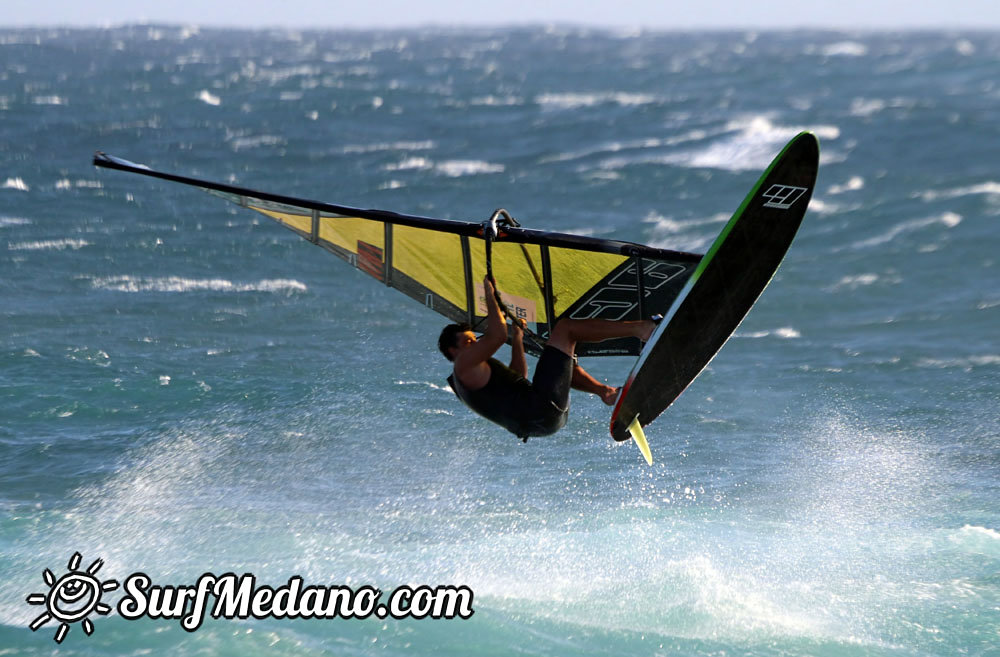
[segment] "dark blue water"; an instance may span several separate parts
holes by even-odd
[[[0,642],[15,654],[282,654],[990,655],[1000,653],[1000,270],[997,263],[1000,204],[1000,35],[993,33],[617,33],[563,29],[311,33],[187,30],[144,26],[101,31],[0,30]],[[824,149],[818,189],[801,231],[771,287],[708,370],[648,432],[656,463],[649,469],[632,444],[614,445],[607,435],[608,409],[595,398],[575,397],[567,430],[525,445],[463,409],[443,384],[449,368],[434,346],[441,319],[270,222],[191,189],[92,168],[89,156],[98,149],[167,170],[332,202],[480,221],[501,205],[530,227],[632,240],[677,249],[704,250],[781,145],[803,128],[817,133]],[[92,637],[74,622],[61,646],[51,641],[59,623],[26,629],[42,608],[26,604],[28,594],[47,591],[43,569],[62,575],[76,550],[107,579],[144,571],[160,584],[193,584],[202,573],[249,572],[276,586],[298,574],[311,584],[470,586],[476,596],[471,620],[211,620],[191,634],[174,622],[92,615]],[[629,358],[584,363],[598,377],[617,385],[632,366]]]

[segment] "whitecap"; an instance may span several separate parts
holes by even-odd
[[[434,170],[446,176],[453,177],[460,177],[470,175],[501,173],[506,169],[503,165],[476,160],[450,160],[435,165]]]
[[[838,282],[828,289],[834,291],[845,288],[852,290],[862,287],[869,286],[877,283],[880,279],[879,275],[874,273],[862,273],[864,274],[851,275],[842,277]]]
[[[776,124],[766,115],[752,115],[728,122],[725,131],[731,135],[698,150],[681,152],[646,160],[647,161],[698,168],[712,168],[734,171],[758,170],[766,168],[780,149],[791,139],[803,131],[810,130],[822,140],[833,140],[840,137],[840,128],[830,125],[808,126],[789,126]]]
[[[421,386],[428,387],[432,389],[451,393],[452,392],[450,387],[439,385],[432,382],[422,381],[412,381],[398,380],[394,382],[396,385],[413,386]]]
[[[1000,354],[985,354],[981,355],[955,358],[936,359],[938,358],[923,358],[916,363],[918,367],[941,369],[947,369],[956,368],[966,370],[978,367],[987,367],[1000,366]]]
[[[342,152],[346,154],[360,154],[387,151],[396,151],[429,150],[435,148],[436,142],[429,140],[422,141],[405,141],[374,143],[370,144],[350,145],[343,147]]]
[[[940,199],[949,199],[958,198],[963,196],[982,195],[1000,196],[1000,182],[992,181],[941,191],[931,190],[920,193],[918,196],[926,201],[932,201]]]
[[[757,338],[774,337],[784,339],[794,339],[801,338],[801,333],[796,329],[792,327],[783,327],[771,330],[767,330],[745,333],[736,333],[734,337],[743,338]]]
[[[829,188],[828,193],[832,195],[842,194],[849,191],[857,191],[864,188],[865,182],[863,178],[859,176],[853,176],[848,181],[841,185],[834,185]]]
[[[810,198],[808,208],[810,211],[823,214],[830,214],[838,212],[842,209],[839,205],[830,203],[814,196]]]
[[[19,217],[0,217],[0,228],[11,226],[15,226],[28,225],[32,223],[30,219]]]
[[[868,47],[860,42],[852,41],[842,41],[825,46],[820,51],[822,55],[829,57],[860,57],[868,54]]]
[[[939,224],[949,229],[961,224],[962,216],[952,212],[946,212],[939,216],[912,220],[903,222],[893,227],[887,231],[879,235],[853,243],[850,248],[859,249],[882,245],[890,242],[902,234],[915,231]],[[835,250],[843,250],[839,248]]]
[[[48,96],[37,96],[32,99],[32,103],[36,105],[44,105],[59,106],[67,104],[67,100],[63,97],[55,95],[50,95]]]
[[[867,118],[885,109],[886,105],[886,101],[879,99],[873,99],[855,98],[850,105],[849,112],[852,116],[863,117]]]
[[[524,99],[517,96],[499,96],[491,95],[487,96],[474,98],[468,102],[472,106],[499,107],[504,107],[519,106],[524,104]]]
[[[29,186],[19,177],[14,178],[8,178],[0,188],[5,189],[11,189],[25,192],[30,191]]]
[[[215,106],[219,106],[221,103],[221,97],[214,95],[207,90],[203,90],[198,94],[197,99],[209,105]]]
[[[552,93],[540,94],[535,97],[535,102],[544,108],[564,110],[591,107],[603,104],[615,104],[623,106],[635,106],[660,102],[661,98],[650,94],[619,92],[570,92],[566,93]]]
[[[71,249],[76,250],[90,245],[90,243],[81,239],[61,239],[59,240],[48,240],[14,243],[8,243],[8,249],[16,251],[21,250],[33,251],[38,250],[60,250]]]
[[[257,148],[264,146],[278,146],[286,144],[286,140],[278,136],[270,135],[261,135],[250,137],[238,137],[230,140],[230,145],[232,149],[236,151]]]
[[[389,171],[397,171],[412,170],[429,169],[433,167],[433,163],[426,158],[420,157],[411,157],[405,159],[398,163],[385,165],[382,170]]]
[[[92,279],[92,286],[99,289],[131,293],[148,292],[182,293],[202,291],[225,292],[262,292],[283,293],[302,292],[308,290],[307,286],[297,280],[281,279],[268,279],[247,283],[236,283],[223,279],[192,279],[174,276],[166,277],[135,277],[126,275]]]
[[[955,43],[955,51],[964,56],[970,56],[976,53],[976,48],[973,43],[966,39],[961,39]]]
[[[81,180],[73,181],[64,178],[56,182],[55,188],[60,191],[70,189],[74,187],[79,188],[102,189],[103,185],[101,181],[87,180]]]
[[[554,155],[543,158],[539,161],[543,163],[563,162],[581,159],[594,155],[606,153],[616,153],[635,150],[637,151],[670,147],[694,141],[700,141],[709,137],[710,133],[699,128],[686,133],[666,138],[643,138],[621,142],[608,142],[596,146]],[[615,160],[607,160],[604,164],[615,162]],[[618,162],[628,163],[622,158]]]

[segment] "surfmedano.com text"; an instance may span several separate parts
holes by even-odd
[[[208,616],[213,618],[240,619],[256,618],[321,619],[409,618],[416,619],[469,619],[473,614],[473,592],[468,586],[402,586],[393,590],[383,603],[383,592],[371,586],[362,586],[356,589],[342,585],[320,586],[304,586],[302,577],[294,576],[277,588],[258,584],[254,575],[229,573],[218,576],[207,572],[192,586],[165,586],[153,585],[150,577],[143,573],[134,573],[126,579],[123,587],[125,595],[117,605],[118,614],[129,620],[142,618],[179,620],[182,627],[189,632],[197,630]]]

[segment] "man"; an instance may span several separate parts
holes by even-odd
[[[505,366],[493,357],[509,337],[506,321],[497,301],[494,287],[488,276],[484,281],[487,310],[487,330],[479,339],[468,325],[453,324],[444,328],[439,339],[439,348],[447,359],[454,363],[453,372],[448,381],[458,397],[475,412],[505,428],[524,440],[531,436],[551,435],[565,425],[569,408],[570,387],[597,395],[608,405],[614,404],[619,389],[601,384],[576,364],[574,354],[576,342],[597,342],[611,338],[632,337],[647,341],[655,328],[654,321],[561,320],[555,326],[536,367],[533,380],[528,382],[522,330],[516,320],[511,328],[512,356],[510,366]]]

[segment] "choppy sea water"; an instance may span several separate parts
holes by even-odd
[[[0,30],[0,643],[8,654],[433,655],[990,655],[1000,653],[1000,275],[997,264],[1000,205],[1000,33],[631,33],[561,28],[292,33],[139,26],[106,30]],[[577,394],[566,430],[525,444],[464,410],[443,383],[449,368],[434,348],[441,319],[272,223],[193,190],[90,167],[96,149],[172,171],[332,202],[476,221],[503,205],[527,226],[704,251],[770,159],[803,128],[816,132],[824,150],[818,188],[803,227],[770,288],[705,374],[648,431],[656,463],[648,468],[632,444],[614,445],[607,434],[608,407]],[[44,609],[25,598],[49,589],[42,572],[65,573],[74,551],[105,580],[144,571],[158,584],[191,585],[204,573],[250,573],[275,587],[298,575],[308,584],[469,586],[475,612],[468,620],[209,620],[193,633],[174,621],[91,614],[92,636],[74,621],[61,645],[53,642],[58,621],[27,629]],[[632,360],[596,359],[584,364],[599,378],[618,383]],[[110,608],[125,593],[105,593]]]

